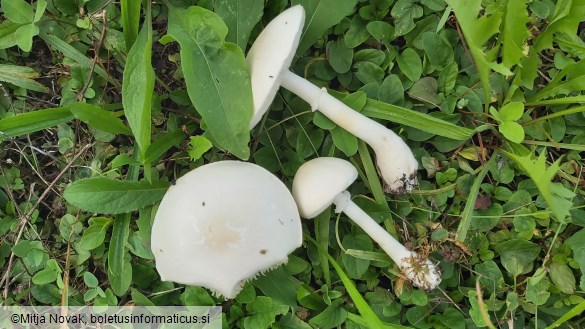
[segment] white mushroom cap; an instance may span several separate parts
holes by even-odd
[[[334,199],[357,179],[358,173],[351,163],[341,159],[330,157],[320,157],[309,161],[300,166],[294,178],[292,190],[293,196],[297,203],[301,216],[305,218],[314,218],[333,203]]]
[[[268,24],[255,41],[248,53],[246,59],[250,70],[254,107],[254,113],[251,121],[250,128],[252,128],[257,124],[272,102],[281,83],[279,78],[282,73],[287,70],[291,64],[300,40],[302,29],[304,25],[305,13],[301,4],[290,8],[280,14]]]
[[[177,180],[175,185],[170,187],[160,204],[153,223],[151,245],[156,261],[156,267],[162,280],[206,287],[228,298],[234,298],[242,288],[243,284],[257,275],[286,262],[288,254],[302,244],[302,230],[297,207],[287,187],[272,174],[263,168],[254,164],[236,161],[220,161],[196,168]]]

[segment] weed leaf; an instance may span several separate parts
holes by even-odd
[[[249,159],[249,126],[253,110],[251,84],[247,66],[242,50],[234,44],[223,41],[228,32],[226,24],[214,13],[200,7],[193,6],[187,9],[170,7],[169,12],[169,25],[167,35],[160,41],[164,43],[175,40],[180,44],[181,65],[190,99],[203,118],[213,139],[218,145],[242,159]]]

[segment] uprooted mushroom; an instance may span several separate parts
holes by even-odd
[[[407,144],[390,129],[350,108],[334,97],[328,94],[325,88],[319,88],[307,80],[290,71],[289,68],[298,45],[304,23],[305,13],[302,6],[298,5],[288,9],[279,15],[268,24],[255,41],[247,55],[247,61],[250,69],[254,106],[254,113],[251,122],[251,128],[255,126],[268,108],[280,86],[292,92],[310,104],[313,111],[318,110],[339,126],[363,140],[376,152],[376,161],[378,170],[385,184],[385,191],[395,193],[410,192],[416,184],[416,172],[418,168],[418,163]]]
[[[207,287],[216,294],[220,294],[227,298],[235,298],[245,283],[257,275],[287,262],[288,255],[302,244],[302,233],[299,215],[295,202],[286,186],[267,170],[254,164],[237,161],[220,161],[198,167],[180,178],[168,190],[158,208],[152,228],[151,248],[155,258],[157,270],[162,280]]]

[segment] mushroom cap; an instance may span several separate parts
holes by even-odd
[[[161,202],[155,217],[152,229],[151,248],[156,260],[156,267],[162,280],[206,287],[228,298],[234,298],[242,288],[244,283],[257,275],[286,262],[288,254],[302,244],[302,230],[297,207],[287,187],[271,173],[258,165],[237,161],[220,161],[198,167],[180,178],[169,189]]]
[[[289,68],[299,43],[305,18],[305,13],[302,5],[296,5],[286,10],[273,19],[258,36],[248,53],[246,58],[250,72],[254,107],[254,111],[250,126],[251,129],[257,124],[272,102],[281,83],[280,75]]]
[[[293,182],[292,193],[302,217],[307,218],[314,218],[332,204],[333,200],[356,180],[358,175],[357,171],[353,165],[347,161],[338,158],[328,157],[321,157],[310,160],[301,165],[296,174]]]

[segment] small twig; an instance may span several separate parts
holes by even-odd
[[[94,51],[94,57],[91,68],[85,83],[83,87],[77,95],[77,101],[80,102],[82,101],[86,92],[89,87],[94,70],[97,62],[99,58],[99,50],[102,45],[107,27],[107,17],[106,12],[104,9],[102,12],[102,19],[103,21],[101,33],[95,48]]]
[[[40,204],[47,196],[50,192],[53,187],[74,163],[78,158],[86,152],[89,148],[93,146],[93,143],[85,146],[78,152],[49,185],[40,196],[36,202],[31,208],[24,216],[20,215],[19,231],[15,240],[14,245],[18,244],[22,236],[27,223],[29,219]],[[8,299],[8,281],[11,271],[15,255],[12,251],[6,268],[6,271],[0,281],[0,287],[5,283],[4,290],[4,300]]]

